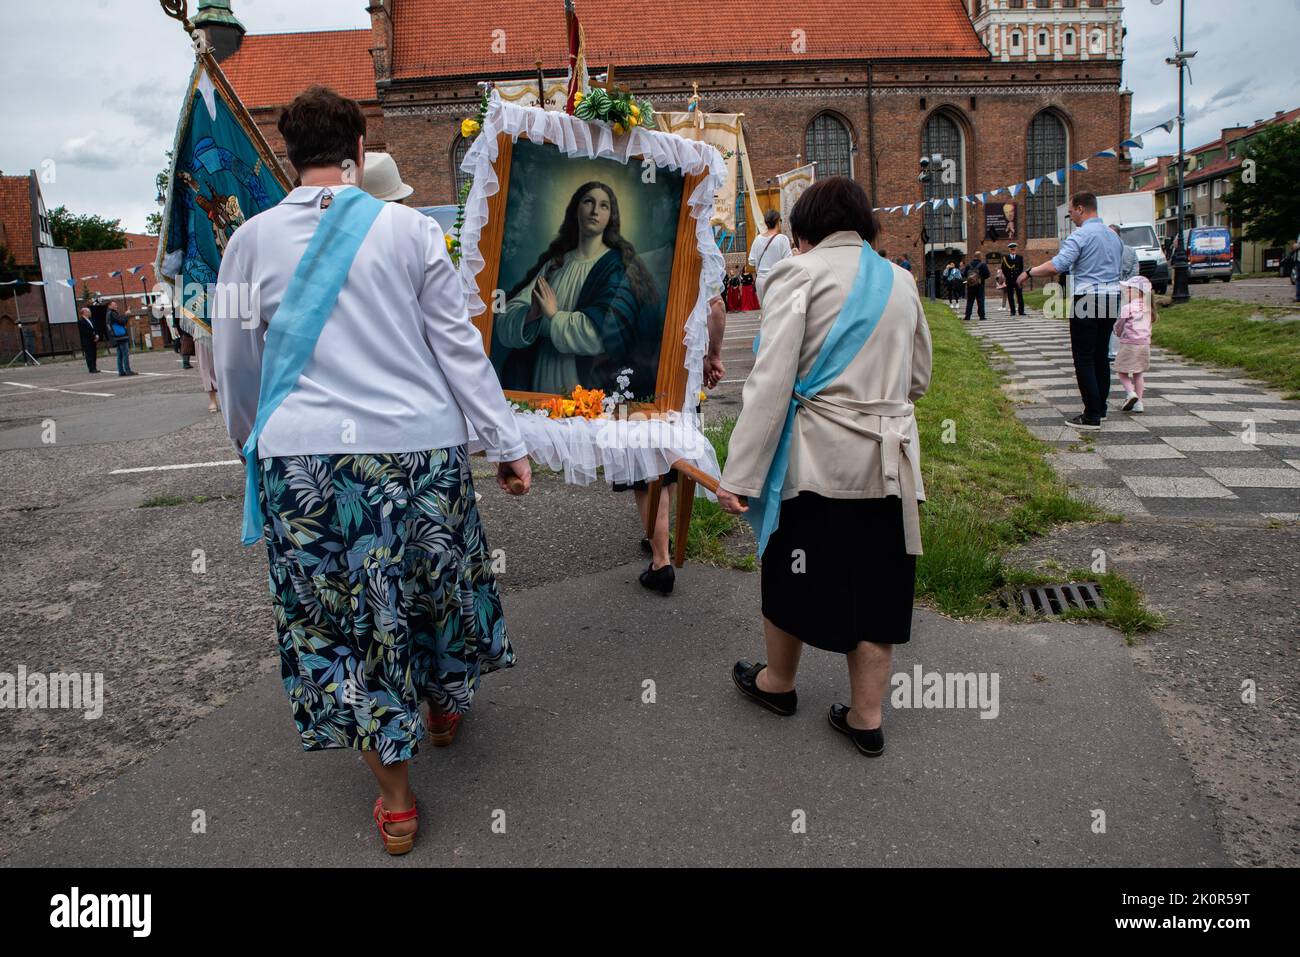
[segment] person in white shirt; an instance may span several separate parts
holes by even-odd
[[[780,230],[780,212],[770,209],[765,215],[766,229],[753,241],[748,258],[748,264],[756,269],[756,292],[761,305],[766,277],[780,261],[791,256],[792,250],[789,240]]]
[[[418,821],[406,766],[427,731],[420,701],[429,704],[428,730],[434,744],[448,744],[472,701],[481,674],[514,663],[466,453],[467,419],[498,465],[497,480],[509,493],[524,494],[532,481],[523,441],[473,325],[441,231],[433,220],[395,202],[380,206],[360,243],[346,270],[339,293],[289,393],[260,424],[257,413],[265,353],[270,378],[290,348],[267,339],[282,301],[307,302],[318,281],[290,283],[328,207],[341,201],[340,214],[377,202],[366,196],[346,197],[363,171],[365,119],[356,103],[317,86],[301,94],[280,117],[279,128],[301,184],[278,205],[245,222],[228,241],[211,310],[215,368],[227,429],[241,451],[255,434],[261,508],[282,674],[305,751],[348,748],[361,751],[380,785],[373,817],[389,854],[410,851]],[[292,330],[307,306],[285,320]]]

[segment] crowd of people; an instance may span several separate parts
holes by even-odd
[[[358,750],[379,785],[372,816],[385,850],[399,855],[412,849],[419,818],[408,768],[422,741],[451,745],[484,675],[515,663],[465,448],[472,425],[506,494],[527,495],[533,478],[523,436],[489,361],[437,224],[401,203],[410,193],[389,156],[364,152],[365,120],[356,102],[314,87],[283,112],[278,126],[300,182],[281,203],[239,227],[224,252],[219,282],[256,284],[262,294],[241,313],[237,297],[221,297],[212,320],[212,346],[191,341],[213,409],[220,393],[226,428],[246,467],[243,542],[265,544],[282,674],[304,750]],[[895,646],[909,641],[924,491],[914,404],[928,389],[931,371],[930,333],[909,259],[892,262],[874,247],[879,227],[866,192],[851,179],[831,176],[808,187],[791,211],[788,236],[774,211],[748,252],[749,284],[736,266],[711,298],[704,382],[711,389],[721,380],[725,313],[735,289],[747,286],[763,316],[717,495],[719,505],[753,525],[759,556],[765,658],[735,662],[730,676],[741,694],[779,716],[797,712],[797,671],[805,645],[845,656],[851,695],[828,709],[827,723],[869,758],[884,753],[883,702]],[[1141,412],[1154,312],[1149,282],[1128,270],[1121,240],[1097,218],[1095,197],[1080,192],[1070,202],[1076,228],[1055,257],[1029,270],[1013,241],[994,267],[1007,312],[1024,316],[1023,286],[1033,277],[1073,276],[1070,338],[1084,411],[1068,421],[1080,429],[1098,428],[1107,411],[1112,331],[1126,412]],[[644,481],[635,490],[651,562],[640,583],[664,595],[672,591],[667,495],[652,517]],[[994,273],[979,252],[949,261],[940,274],[948,299],[985,319],[985,287]]]
[[[355,185],[366,183],[365,120],[357,103],[317,87],[299,96],[280,117],[279,129],[300,183],[281,203],[238,227],[225,250],[218,282],[259,286],[255,302],[221,296],[212,319],[215,373],[225,424],[246,468],[243,542],[265,545],[282,674],[304,750],[358,750],[379,785],[372,816],[385,850],[398,855],[412,848],[420,817],[407,768],[423,740],[450,745],[484,675],[515,663],[465,448],[471,424],[506,494],[527,495],[533,478],[520,429],[488,359],[436,222],[396,201],[382,202]],[[761,333],[717,495],[721,507],[751,521],[759,544],[766,661],[736,661],[731,676],[740,693],[778,715],[795,713],[797,668],[804,644],[845,655],[852,696],[827,711],[828,724],[868,757],[883,753],[882,707],[894,645],[909,641],[923,487],[914,403],[928,387],[931,360],[928,328],[914,279],[872,249],[878,227],[865,191],[849,178],[832,177],[811,186],[792,208],[789,239],[773,215],[751,251],[755,296],[763,299]],[[724,290],[711,297],[704,385],[721,380]],[[649,549],[667,565],[667,521]]]

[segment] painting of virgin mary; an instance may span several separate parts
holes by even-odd
[[[663,296],[651,272],[633,245],[625,236],[617,191],[605,181],[592,179],[580,184],[569,197],[557,233],[534,263],[507,292],[505,306],[493,323],[493,354],[504,389],[567,395],[577,386],[614,392],[617,377],[630,368],[631,389],[638,398],[654,394],[664,317]]]

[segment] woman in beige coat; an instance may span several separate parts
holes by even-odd
[[[804,644],[847,655],[852,705],[832,704],[828,721],[869,757],[884,753],[881,708],[890,672],[892,646],[909,641],[916,559],[920,549],[918,501],[924,498],[914,403],[927,389],[932,364],[929,333],[913,276],[880,257],[871,246],[878,229],[865,190],[845,177],[818,181],[801,196],[789,218],[800,253],[774,267],[767,281],[757,359],[743,389],[743,408],[734,430],[718,498],[723,508],[754,523],[762,559],[761,583],[767,662],[739,661],[732,676],[741,692],[781,716],[796,713],[795,675]]]

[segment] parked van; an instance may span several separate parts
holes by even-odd
[[[1234,264],[1232,238],[1228,227],[1195,227],[1188,232],[1187,249],[1189,265],[1189,279],[1200,280],[1221,279],[1227,283],[1231,280]]]

